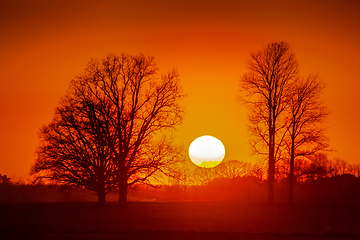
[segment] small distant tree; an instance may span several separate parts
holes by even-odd
[[[249,163],[237,160],[228,160],[230,161],[225,161],[221,163],[220,164],[215,170],[218,177],[225,178],[233,179],[239,177],[250,175],[251,163]]]
[[[292,84],[298,73],[298,63],[288,44],[284,42],[276,42],[270,44],[262,50],[251,54],[251,58],[248,62],[248,72],[243,75],[240,82],[240,89],[242,93],[241,99],[249,108],[251,112],[250,117],[250,131],[252,135],[251,144],[255,153],[265,155],[268,161],[268,203],[273,203],[274,199],[274,190],[275,168],[276,157],[280,148],[284,134],[283,131],[285,127],[283,119],[283,115],[291,95]]]
[[[192,181],[194,185],[201,186],[209,186],[210,182],[216,177],[216,172],[215,168],[208,168],[200,167],[196,167],[193,172],[192,175]]]
[[[169,182],[178,186],[182,188],[184,192],[186,192],[188,187],[192,182],[192,175],[193,175],[190,169],[185,165],[178,167],[171,177],[169,178]]]
[[[332,162],[331,163],[331,174],[332,176],[341,175],[348,173],[349,167],[349,166],[348,162],[343,159],[339,158],[334,158]]]
[[[7,185],[11,184],[12,183],[11,178],[10,178],[5,174],[6,175],[1,175],[0,173],[0,184]]]
[[[358,178],[360,177],[360,164],[353,164],[351,170],[352,168],[352,174]]]
[[[265,181],[267,176],[267,170],[268,162],[267,164],[266,159],[261,159],[259,160],[251,166],[250,171],[250,175],[259,179],[262,181]]]
[[[301,170],[304,172],[302,174],[308,181],[315,180],[319,178],[326,177],[329,175],[329,166],[330,162],[326,154],[322,153],[317,153],[308,157],[310,161],[306,168]]]

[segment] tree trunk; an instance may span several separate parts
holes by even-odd
[[[293,204],[293,200],[294,182],[294,139],[292,139],[291,152],[290,161],[290,165],[289,182],[289,204]]]
[[[275,167],[274,154],[274,150],[272,149],[269,156],[269,161],[268,178],[268,204],[273,204],[274,202],[274,183]]]
[[[275,140],[274,136],[274,132],[272,128],[271,128],[269,132],[270,132],[269,137],[270,138],[269,145],[269,159],[268,178],[268,204],[273,204],[274,202],[274,186],[275,168],[275,159],[274,155],[275,145],[274,140]]]
[[[97,206],[99,207],[103,207],[107,206],[106,201],[106,197],[105,190],[101,190],[97,192],[98,197],[98,201]]]
[[[102,167],[98,167],[96,170],[97,176],[98,174],[97,188],[98,202],[97,206],[100,207],[105,207],[106,205],[106,201],[105,184],[105,179],[104,170]]]
[[[118,185],[119,189],[119,198],[118,207],[121,208],[127,208],[127,188],[128,190],[127,178],[120,176]]]
[[[294,169],[292,168],[294,168],[293,159],[290,159],[290,166],[289,183],[289,204],[293,204],[293,199],[294,183],[294,172],[293,174]]]

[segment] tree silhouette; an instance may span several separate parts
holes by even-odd
[[[312,181],[321,178],[329,176],[329,169],[330,161],[325,153],[317,153],[308,157],[310,161],[310,163],[304,170],[303,168],[303,173],[308,181]]]
[[[310,75],[307,79],[298,79],[293,85],[293,89],[288,106],[288,130],[289,140],[286,141],[288,150],[290,157],[289,188],[289,204],[293,203],[293,191],[295,178],[294,173],[295,159],[300,156],[309,156],[328,148],[327,140],[324,133],[323,123],[328,114],[328,111],[319,98],[324,87],[323,83],[319,81],[317,76]]]
[[[209,186],[210,182],[214,179],[216,178],[216,172],[215,168],[196,167],[192,173],[192,176],[193,184],[199,186]]]
[[[184,97],[180,82],[179,75],[176,70],[158,76],[154,58],[142,55],[135,56],[123,54],[119,56],[111,54],[101,61],[95,60],[90,61],[84,73],[74,79],[71,83],[69,91],[51,124],[43,128],[41,132],[43,142],[38,151],[38,158],[33,169],[37,172],[43,171],[47,177],[55,180],[86,187],[91,190],[86,184],[91,180],[91,176],[95,174],[95,180],[104,178],[106,191],[113,190],[115,184],[119,193],[119,207],[127,207],[127,192],[128,186],[141,182],[150,184],[149,178],[156,178],[163,174],[171,175],[174,166],[183,159],[181,149],[173,146],[169,131],[181,123],[183,110],[179,102]]]
[[[274,199],[274,188],[275,166],[276,157],[280,148],[284,135],[282,131],[285,126],[282,117],[291,95],[291,86],[298,72],[298,64],[293,53],[290,51],[290,47],[287,43],[281,42],[276,42],[270,44],[262,50],[251,54],[251,58],[248,62],[248,72],[243,75],[240,82],[240,89],[242,93],[241,100],[251,109],[250,122],[250,130],[253,137],[251,142],[254,152],[258,154],[266,154],[268,161],[268,203],[273,203]]]
[[[82,187],[97,193],[98,197],[98,204],[101,206],[105,205],[105,195],[114,189],[114,177],[116,166],[112,160],[113,156],[109,144],[113,134],[107,127],[110,123],[108,118],[105,118],[102,113],[102,107],[109,104],[104,102],[101,106],[89,97],[89,92],[82,88],[77,81],[72,81],[68,93],[62,99],[59,107],[57,107],[54,118],[50,124],[43,126],[40,130],[39,135],[41,140],[40,145],[37,150],[37,159],[31,170],[32,174],[38,175],[38,178],[45,178],[62,185]]]
[[[11,178],[9,178],[5,173],[4,175],[0,174],[0,185],[2,184],[7,185],[12,183]]]
[[[127,207],[127,192],[128,186],[139,182],[149,183],[149,177],[155,177],[159,174],[171,174],[171,167],[182,159],[181,151],[172,144],[172,139],[164,135],[170,135],[166,131],[174,128],[181,123],[183,110],[179,102],[184,97],[178,73],[175,69],[165,74],[158,76],[154,58],[142,55],[134,56],[123,54],[121,56],[111,55],[101,61],[92,60],[83,74],[77,79],[96,101],[100,105],[107,102],[110,106],[103,105],[102,114],[111,120],[108,127],[112,132],[114,137],[109,141],[113,160],[117,168],[116,175],[119,194],[119,207]]]
[[[173,175],[170,179],[169,177],[169,182],[173,184],[182,188],[184,192],[186,192],[189,185],[193,182],[192,180],[193,174],[189,168],[185,164],[174,171]]]
[[[332,176],[342,175],[344,174],[349,173],[352,171],[348,171],[353,167],[349,165],[348,162],[343,159],[339,158],[334,158],[330,165],[329,169],[331,177]]]
[[[225,161],[220,164],[215,170],[218,177],[225,178],[233,179],[239,177],[246,176],[251,174],[251,164],[249,163],[237,160],[231,160],[229,161]]]

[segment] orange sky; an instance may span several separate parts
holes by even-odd
[[[328,84],[324,97],[331,114],[328,122],[331,147],[338,151],[330,155],[343,158],[351,163],[360,163],[359,141],[360,131],[360,97],[358,89],[360,85],[359,69],[360,43],[360,5],[358,1],[295,1],[264,1],[154,0],[122,1],[52,0],[20,0],[16,1],[0,0],[0,154],[0,173],[15,177],[27,178],[31,165],[35,159],[35,150],[38,143],[37,132],[41,125],[49,123],[59,100],[65,93],[70,80],[82,71],[90,58],[103,58],[109,53],[146,53],[154,56],[162,71],[167,71],[175,67],[179,70],[184,88],[188,95],[184,103],[186,110],[183,124],[177,132],[177,142],[187,149],[193,139],[201,135],[208,134],[218,138],[225,144],[227,160],[236,159],[250,162],[257,159],[250,154],[247,127],[247,112],[236,100],[239,79],[246,69],[245,62],[250,52],[257,51],[273,41],[287,41],[299,60],[302,74],[317,73]]]

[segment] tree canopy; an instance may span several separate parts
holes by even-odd
[[[173,145],[172,138],[168,136],[171,130],[181,123],[183,110],[180,102],[184,95],[180,82],[179,74],[175,69],[167,73],[159,75],[158,70],[153,58],[142,54],[135,56],[124,54],[118,56],[110,53],[103,61],[91,60],[82,74],[72,80],[68,91],[57,109],[52,123],[43,127],[40,132],[41,143],[37,152],[37,159],[33,169],[33,173],[40,173],[44,176],[58,182],[80,186],[96,191],[91,185],[96,185],[101,181],[102,188],[106,189],[105,194],[115,188],[119,190],[119,206],[126,207],[127,186],[140,182],[149,183],[149,177],[155,178],[160,174],[171,174],[171,170],[182,158],[182,153],[180,148]]]

